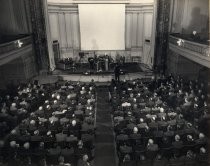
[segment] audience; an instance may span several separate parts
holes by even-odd
[[[207,93],[205,84],[197,80],[193,81],[187,81],[180,77],[175,78],[172,75],[158,79],[146,80],[120,81],[116,82],[113,80],[110,86],[110,93],[109,97],[113,110],[113,119],[115,136],[117,153],[120,164],[125,164],[133,161],[138,165],[158,163],[163,165],[168,162],[170,164],[181,162],[187,163],[194,162],[203,163],[208,165],[208,143],[209,131],[208,124],[210,119],[209,108]],[[94,157],[95,119],[96,101],[96,86],[93,79],[89,84],[69,82],[65,81],[59,81],[54,84],[39,85],[38,82],[22,84],[4,95],[0,97],[0,165],[40,165],[45,166],[49,165],[70,166],[90,166]]]
[[[6,164],[13,165],[60,165],[58,166],[76,165],[77,161],[84,155],[88,156],[88,160],[92,160],[94,156],[95,115],[96,101],[95,99],[96,95],[94,80],[89,84],[66,82],[68,81],[60,81],[54,84],[38,85],[28,83],[30,84],[22,85],[17,88],[17,94],[14,96],[7,95],[2,98],[1,105],[1,114],[0,112],[2,130],[0,143],[1,153],[1,162]]]
[[[198,81],[188,81],[179,77],[175,78],[171,76],[155,79],[154,78],[150,81],[144,81],[139,79],[131,81],[112,82],[110,88],[110,100],[113,107],[113,114],[114,128],[116,136],[116,144],[120,163],[123,163],[128,160],[140,163],[147,160],[154,161],[158,160],[175,161],[184,157],[185,161],[191,160],[195,161],[195,159],[203,155],[208,157],[208,140],[207,136],[209,136],[208,128],[209,114],[207,100],[207,92],[203,83],[199,83]]]

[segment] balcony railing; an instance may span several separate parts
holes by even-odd
[[[181,35],[177,36],[171,35],[169,37],[169,49],[176,53],[185,57],[197,63],[207,67],[210,68],[210,47],[208,44],[208,40],[205,41],[207,42],[201,42],[194,40],[191,38],[182,37]]]
[[[195,52],[201,55],[201,56],[208,57],[210,56],[210,46],[206,45],[207,44],[202,44],[195,42],[190,41],[186,39],[181,38],[170,35],[169,39],[169,43],[171,43],[172,44],[188,50],[191,51]]]
[[[8,42],[0,44],[0,57],[3,54],[8,53],[8,52],[20,49],[27,45],[32,44],[32,38],[31,36],[28,36],[18,39]]]

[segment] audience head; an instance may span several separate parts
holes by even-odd
[[[48,131],[47,133],[47,137],[48,136],[52,135],[51,131]]]
[[[190,128],[192,127],[192,124],[191,123],[187,123],[187,127]]]
[[[131,92],[130,97],[133,98],[134,96],[133,92],[132,94]]]
[[[144,119],[142,118],[140,118],[140,123],[143,123],[144,121]]]
[[[27,143],[23,143],[25,144],[23,145],[24,149],[29,149],[30,147],[30,146],[29,142],[25,142]]]
[[[161,154],[157,154],[156,158],[157,160],[161,160],[162,158]]]
[[[203,133],[199,133],[199,139],[201,139],[205,138],[205,135]]]
[[[83,147],[83,143],[82,140],[79,140],[78,143],[78,147],[81,148]]]
[[[39,135],[39,130],[35,130],[34,133],[34,135]]]
[[[30,125],[35,125],[36,121],[35,123],[35,120],[31,120],[30,123]]]
[[[49,100],[45,100],[45,104],[49,104]]]
[[[16,103],[13,103],[12,102],[11,107],[16,107]]]
[[[172,126],[170,125],[167,126],[167,131],[171,131],[172,130]]]
[[[40,142],[39,145],[40,148],[44,148],[44,144],[45,146],[44,142]]]
[[[150,130],[148,125],[145,126],[145,131],[148,132]]]
[[[168,137],[164,136],[162,139],[163,143],[168,143],[169,141]]]
[[[55,94],[54,93],[50,96],[53,98],[55,98]]]
[[[47,109],[49,110],[50,109],[50,105],[47,105],[46,108]]]
[[[138,128],[136,127],[133,128],[133,132],[134,134],[138,133]]]
[[[142,154],[140,154],[140,160],[143,161],[146,159],[144,155]]]
[[[13,129],[11,132],[12,135],[16,135],[17,134],[17,130]]]
[[[58,100],[60,100],[61,96],[59,95],[57,95],[56,98]]]
[[[125,154],[123,160],[125,161],[129,161],[131,158],[129,154]]]
[[[10,147],[15,148],[17,146],[16,141],[11,141],[10,143]]]
[[[162,120],[165,121],[166,119],[166,117],[164,116],[162,116]]]
[[[68,94],[67,99],[70,99],[71,97],[71,95],[69,95]]]
[[[148,142],[149,143],[146,145],[150,146],[148,145],[153,145],[154,143],[153,139],[149,139]]]
[[[58,159],[59,164],[63,164],[64,162],[64,157],[62,156],[61,155]]]
[[[175,135],[175,141],[180,141],[180,136],[179,135]]]
[[[76,120],[72,120],[72,126],[76,126],[76,122],[77,124]]]
[[[186,156],[188,158],[193,158],[194,156],[194,154],[192,150],[188,150]]]
[[[87,162],[89,157],[88,156],[86,153],[84,156],[83,154],[83,161]]]
[[[193,139],[192,135],[187,135],[187,140],[189,141],[193,141]]]
[[[161,107],[160,110],[161,113],[164,113],[164,108]]]
[[[0,148],[4,147],[5,143],[3,140],[0,140]]]
[[[201,147],[200,150],[200,154],[206,154],[206,149],[203,147]]]

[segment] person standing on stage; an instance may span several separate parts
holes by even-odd
[[[114,71],[115,75],[115,80],[119,82],[120,80],[120,65],[118,63],[115,67]]]

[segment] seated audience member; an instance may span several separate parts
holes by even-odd
[[[58,159],[58,164],[59,162],[58,166],[71,166],[71,164],[69,163],[65,163],[64,157],[62,156],[61,155]]]
[[[182,151],[181,151],[183,147],[183,141],[181,141],[181,139],[179,135],[175,135],[175,140],[176,141],[172,142],[172,145],[174,149],[174,154],[176,157],[180,157],[182,155]]]
[[[91,166],[92,165],[89,161],[88,162],[89,158],[87,154],[85,154],[82,156],[83,157],[79,159],[77,163],[77,166]]]

